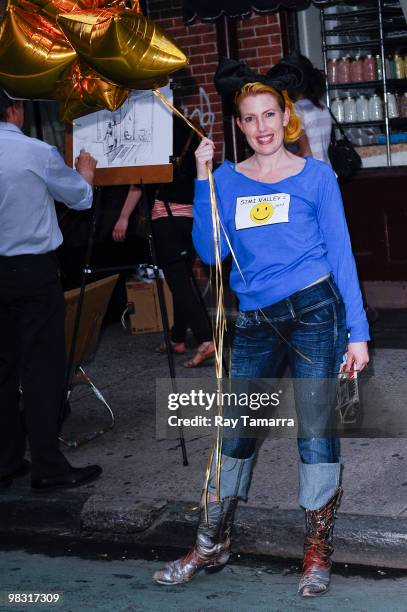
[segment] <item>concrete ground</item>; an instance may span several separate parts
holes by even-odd
[[[51,494],[34,494],[29,488],[29,479],[19,481],[0,495],[0,531],[19,534],[49,532],[61,537],[74,534],[82,538],[120,541],[149,546],[164,545],[185,548],[192,542],[196,517],[192,509],[198,503],[211,439],[208,435],[187,441],[188,465],[183,465],[178,440],[157,440],[155,436],[155,380],[168,375],[166,356],[157,354],[154,349],[161,341],[161,334],[130,336],[116,323],[103,331],[96,357],[87,370],[114,410],[116,421],[113,430],[81,447],[64,449],[74,467],[98,462],[105,470],[99,480],[80,489]],[[344,494],[337,523],[335,559],[340,562],[403,568],[407,569],[407,451],[405,438],[344,439],[342,445]],[[297,506],[297,460],[296,441],[292,439],[267,439],[261,447],[251,486],[248,504],[241,504],[236,519],[235,551],[300,559],[303,534],[303,513]],[[63,431],[66,438],[98,429],[108,422],[103,406],[84,385],[74,388],[71,405],[72,412]],[[385,380],[404,378],[407,367],[407,349],[376,348],[372,356],[373,369]],[[209,365],[196,370],[187,370],[181,366],[186,356],[175,356],[177,377],[207,378],[213,377],[213,367]]]

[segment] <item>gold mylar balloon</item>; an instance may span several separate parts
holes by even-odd
[[[158,26],[141,15],[135,15],[131,9],[109,8],[58,15],[57,21],[69,41],[81,57],[98,72],[108,79],[131,89],[136,88],[140,80],[151,79],[167,75],[187,65],[187,58],[170,37],[161,30]]]
[[[4,17],[0,25],[0,84],[12,97],[34,99],[56,99],[62,103],[61,115],[65,121],[104,108],[115,111],[127,97],[129,89],[150,89],[166,85],[170,73],[185,66],[187,58],[171,39],[157,26],[142,15],[140,0],[131,0],[131,8],[127,8],[128,0],[8,0]],[[79,61],[77,52],[83,60]]]
[[[16,6],[10,6],[7,11],[3,20],[0,25],[0,84],[12,97],[49,99],[53,97],[56,83],[70,63],[74,61],[76,54],[74,50],[61,32],[59,32],[40,15],[27,13]]]
[[[60,116],[62,121],[67,122],[71,122],[74,118],[88,114],[105,108],[111,111],[116,110],[125,100],[128,96],[129,90],[109,82],[102,78],[97,72],[78,61],[76,61],[66,72],[61,80],[58,84],[55,97],[61,101],[61,107]]]
[[[66,14],[87,9],[95,9],[104,8],[110,6],[119,7],[123,9],[127,7],[126,0],[38,0],[9,0],[10,5],[18,6],[26,11],[40,13],[48,18],[56,25],[56,19],[59,14]],[[131,9],[136,15],[143,14],[138,0],[132,0],[131,5]]]

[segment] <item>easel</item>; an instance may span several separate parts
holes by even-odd
[[[175,367],[171,346],[169,325],[163,290],[162,279],[160,279],[150,219],[148,212],[148,203],[145,188],[145,184],[171,182],[173,178],[173,165],[169,164],[130,167],[96,168],[94,180],[95,192],[88,242],[86,250],[84,266],[82,271],[80,291],[67,367],[66,387],[64,397],[67,403],[72,388],[75,371],[73,364],[85,291],[87,275],[97,272],[134,270],[136,265],[111,268],[91,268],[91,260],[101,202],[102,186],[138,184],[142,186],[143,195],[142,199],[148,224],[148,237],[150,252],[152,258],[154,275],[157,288],[169,369],[173,390],[176,391],[175,384]],[[66,164],[73,167],[73,137],[72,130],[68,129],[66,135]],[[182,453],[183,465],[188,465],[185,441],[182,428],[179,426],[179,437]]]

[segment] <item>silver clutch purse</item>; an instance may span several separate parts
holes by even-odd
[[[336,409],[339,422],[343,425],[355,425],[359,423],[361,415],[358,376],[358,371],[353,371],[351,372],[340,372],[338,377]]]

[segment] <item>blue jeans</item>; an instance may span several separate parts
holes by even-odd
[[[344,305],[337,287],[331,277],[317,284],[297,292],[285,299],[261,310],[240,312],[236,324],[236,331],[233,345],[231,374],[234,379],[278,378],[281,374],[281,366],[287,358],[293,379],[301,379],[296,385],[294,380],[294,391],[299,425],[308,433],[315,429],[316,434],[298,438],[300,491],[299,504],[309,509],[317,509],[323,506],[335,492],[339,484],[340,472],[340,450],[339,439],[332,437],[321,437],[321,433],[330,429],[334,412],[335,382],[346,350],[347,336]],[[256,439],[237,437],[224,437],[222,448],[224,468],[221,475],[221,496],[235,495],[246,499],[250,478],[250,473],[255,453]],[[313,379],[309,385],[300,382],[304,379]],[[332,379],[332,384],[327,383],[327,379]]]

